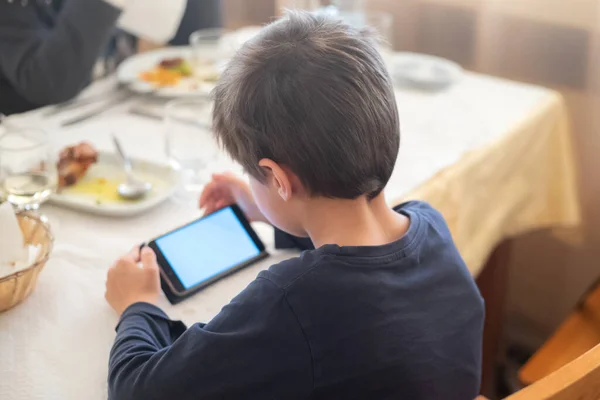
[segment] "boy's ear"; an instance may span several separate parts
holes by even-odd
[[[291,197],[293,188],[292,182],[292,178],[289,171],[287,171],[274,161],[265,158],[260,160],[258,164],[261,167],[269,171],[272,179],[274,187],[278,194],[284,201],[288,201]]]

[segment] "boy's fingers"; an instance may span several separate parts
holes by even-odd
[[[204,207],[204,215],[209,215],[217,211],[226,206],[226,202],[222,200],[219,201],[213,202],[212,202]]]
[[[141,258],[142,264],[144,268],[153,269],[157,268],[156,256],[153,250],[147,246],[142,249],[141,254]]]
[[[130,264],[134,264],[138,262],[134,259],[134,256],[130,253],[127,254],[122,256],[116,261],[115,266],[118,267],[125,267],[129,265]]]
[[[209,215],[213,213],[218,210],[218,209],[214,203],[211,204],[206,206],[204,210],[204,215]]]
[[[205,214],[208,214],[209,212],[208,210],[214,211],[217,200],[213,198],[212,198],[207,201],[206,201],[202,204],[200,204],[200,209],[204,209],[205,210]]]
[[[208,215],[220,209],[225,207],[230,204],[230,200],[223,199],[218,196],[213,196],[208,199],[200,204],[200,208],[204,210],[204,215]]]
[[[200,208],[204,208],[209,206],[212,204],[214,204],[219,197],[218,192],[214,191],[199,201],[199,204]]]
[[[139,262],[140,258],[140,247],[141,246],[137,245],[133,247],[128,254],[128,256],[132,258],[135,262]]]
[[[224,173],[213,173],[212,176],[212,180],[215,181],[222,181],[226,179],[226,174]]]
[[[213,193],[216,185],[215,182],[209,182],[205,187],[200,196],[199,203],[201,208],[202,206],[203,208],[203,204],[206,203]]]
[[[238,176],[231,172],[225,172],[227,173],[217,174],[213,174],[212,179],[213,177],[213,181],[217,182],[230,183],[236,183],[240,182],[240,178]]]

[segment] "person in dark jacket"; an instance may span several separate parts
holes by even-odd
[[[42,106],[59,103],[74,98],[90,81],[92,72],[99,57],[104,54],[107,45],[116,30],[116,23],[127,0],[0,0],[0,113],[7,115],[26,111]],[[186,12],[175,38],[180,45],[185,43],[183,37],[191,31],[220,24],[219,0],[188,0]]]

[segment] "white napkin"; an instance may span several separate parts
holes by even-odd
[[[24,238],[12,206],[10,203],[6,202],[0,205],[0,278],[16,273],[29,267],[35,262],[41,249],[40,245],[30,245],[24,246]]]
[[[0,266],[26,260],[26,253],[24,247],[24,238],[12,206],[9,202],[0,203]]]
[[[187,0],[130,0],[125,3],[125,8],[118,22],[119,27],[134,35],[158,44],[162,44],[167,42],[174,37],[178,29],[186,8]]]

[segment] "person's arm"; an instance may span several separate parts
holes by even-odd
[[[297,249],[302,251],[307,250],[314,250],[314,245],[310,238],[302,238],[291,235],[285,232],[275,228],[275,248],[280,249]]]
[[[128,0],[126,7],[118,23],[119,27],[125,31],[141,39],[157,44],[165,44],[174,37],[182,21],[188,0]],[[201,15],[192,15],[192,18],[200,18]],[[186,37],[185,46],[189,43]],[[123,1],[121,0],[107,0],[110,1]]]
[[[228,205],[236,203],[240,206],[250,221],[260,221],[270,224],[267,218],[263,215],[254,199],[248,182],[231,173],[213,174],[212,179],[204,188],[199,200],[199,205],[204,211],[206,215],[214,212]],[[310,250],[315,248],[310,238],[301,238],[290,235],[280,230],[275,227],[275,247],[278,249],[291,249]]]
[[[183,324],[169,320],[164,313],[155,307],[144,303],[137,303],[129,307],[123,314],[117,329],[117,337],[110,355],[108,384],[109,388],[109,399],[114,400],[138,398],[147,400],[171,398],[176,399],[241,398],[248,397],[289,398],[293,396],[307,397],[313,385],[312,365],[310,351],[302,330],[281,289],[265,278],[258,278],[206,325],[196,324],[182,333]]]
[[[188,0],[183,16],[176,33],[168,44],[177,46],[184,45],[188,45],[190,35],[197,30],[223,27],[222,8],[222,0]]]
[[[10,82],[17,92],[29,101],[40,106],[65,101],[77,95],[88,82],[97,59],[108,39],[120,14],[120,9],[104,0],[73,0],[65,2],[54,27],[50,29],[41,24],[34,7],[21,7],[17,11],[15,5],[2,1],[0,7],[0,45],[2,49],[0,60],[0,75]]]

